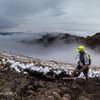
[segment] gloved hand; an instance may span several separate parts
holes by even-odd
[[[79,75],[81,71],[79,70],[76,74],[78,75],[78,73]]]

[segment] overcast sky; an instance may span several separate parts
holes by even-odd
[[[91,34],[100,31],[100,0],[0,0],[0,31],[9,31],[28,32],[56,32],[54,31],[69,32],[79,34],[84,34],[82,35]]]

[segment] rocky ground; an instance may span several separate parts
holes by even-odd
[[[3,52],[1,52],[0,55],[0,100],[100,100],[100,80],[99,76],[97,77],[91,77],[88,82],[84,79],[82,78],[78,78],[74,80],[70,81],[71,80],[66,80],[62,79],[62,76],[59,80],[58,77],[54,78],[50,77],[44,77],[47,76],[46,70],[47,71],[48,71],[47,69],[44,71],[45,70],[41,70],[45,73],[42,74],[43,75],[45,76],[41,76],[41,75],[40,73],[36,73],[34,75],[34,66],[38,65],[39,66],[46,67],[47,65],[46,63],[39,63],[40,60],[36,60],[36,61],[30,58],[24,57],[25,56],[11,55],[10,54]],[[49,67],[52,67],[54,63],[50,64],[52,63],[48,64]],[[72,67],[72,65],[68,66],[67,64],[67,68],[70,69],[69,67]],[[54,65],[55,67],[59,69],[59,66]],[[34,65],[33,66],[32,64],[33,61],[36,64]],[[31,69],[33,68],[33,70],[28,70],[31,68]],[[30,63],[32,65],[31,67],[30,68]],[[37,69],[35,69],[35,73],[36,72]],[[39,71],[41,72],[40,69]],[[12,64],[11,62],[12,60]],[[20,65],[19,63],[20,61]],[[23,63],[23,67],[22,65]],[[57,75],[59,75],[58,73]],[[29,64],[26,64],[27,63]],[[44,65],[46,66],[43,66]]]
[[[40,78],[33,77],[28,75],[28,74],[26,75],[22,73],[11,72],[10,70],[0,70],[0,100],[100,100],[100,79],[98,78],[89,79],[89,82],[83,79],[77,79],[73,81],[59,80],[51,80]]]

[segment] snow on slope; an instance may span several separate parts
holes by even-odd
[[[52,70],[54,74],[55,73],[57,75],[58,75],[63,72],[67,73],[65,74],[67,75],[71,75],[71,74],[74,69],[76,65],[69,64],[57,62],[55,61],[43,61],[39,59],[35,59],[28,57],[26,57],[22,55],[17,55],[19,54],[13,55],[13,54],[0,51],[0,61],[1,59],[0,63],[1,67],[2,67],[8,63],[10,64],[10,68],[13,69],[14,69],[18,72],[22,72],[23,71],[24,73],[28,73],[24,70],[26,69],[30,70],[34,72],[34,71],[42,73],[45,75]],[[89,74],[90,77],[100,77],[100,68],[96,67],[90,67]],[[82,73],[79,77],[84,77]]]

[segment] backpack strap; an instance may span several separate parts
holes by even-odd
[[[89,54],[85,53],[84,60],[85,58],[85,64],[87,64],[91,65],[91,58]]]

